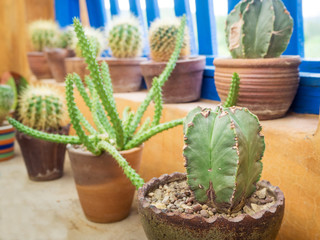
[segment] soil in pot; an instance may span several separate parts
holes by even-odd
[[[85,75],[89,75],[90,73],[91,72],[87,69],[87,65],[85,62],[84,58],[76,57],[70,57],[65,58],[65,65],[66,73],[77,73],[80,77],[83,82],[84,82],[84,79]]]
[[[197,203],[194,198],[193,194],[186,182],[186,174],[175,173],[171,175],[164,175],[157,179],[153,179],[142,187],[138,192],[139,206],[139,211],[144,229],[148,239],[160,239],[164,240],[185,239],[195,240],[200,239],[254,239],[258,240],[269,239],[275,239],[280,228],[284,212],[284,197],[279,188],[272,186],[268,181],[262,181],[258,183],[257,190],[251,197],[241,211],[229,215],[222,213],[218,213],[216,209],[204,204]]]
[[[3,161],[5,161],[13,158],[14,154],[14,143],[15,137],[14,139],[15,132],[14,128],[10,125],[9,124],[5,124],[1,126],[0,127],[0,162]]]
[[[42,52],[28,52],[27,55],[28,60],[30,68],[32,72],[36,77],[38,79],[48,79],[53,78],[47,59],[45,56],[46,55]]]
[[[109,153],[105,152],[99,156],[96,156],[78,146],[74,146],[68,145],[68,151],[74,178],[80,202],[85,215],[88,220],[99,223],[108,223],[122,220],[129,215],[135,190],[135,188],[127,178],[117,163]],[[120,153],[137,172],[139,170],[143,148],[140,147],[120,152]]]
[[[63,177],[63,169],[66,149],[66,145],[64,144],[55,143],[42,140],[31,137],[21,132],[17,131],[16,134],[16,138],[19,144],[27,170],[29,178],[34,181],[47,181],[57,179]],[[70,126],[63,127],[58,131],[53,133],[64,135],[68,135]]]
[[[167,81],[162,88],[163,100],[166,103],[179,103],[195,101],[199,99],[201,94],[201,89],[203,77],[203,73],[205,66],[205,56],[197,56],[195,57],[191,57],[187,59],[178,60],[176,66],[171,75]],[[147,88],[150,89],[152,85],[153,78],[160,75],[166,66],[166,62],[160,62],[149,61],[141,63],[141,70],[147,85]]]

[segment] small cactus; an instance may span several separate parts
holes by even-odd
[[[111,25],[110,29],[107,36],[108,44],[111,50],[111,55],[117,58],[131,58],[141,56],[142,52],[142,39],[140,26],[139,21],[136,17],[132,16],[127,17],[123,16],[118,16],[113,19]]]
[[[59,35],[60,34],[58,25],[54,21],[48,20],[38,20],[33,22],[29,25],[28,30],[29,36],[32,44],[32,48],[36,51],[43,51],[45,47],[53,47],[55,44]]]
[[[72,26],[69,26],[62,30],[57,41],[56,46],[56,47],[61,48],[71,48],[73,39],[75,38],[74,30]]]
[[[150,55],[153,61],[159,62],[168,61],[170,57],[174,50],[175,46],[176,38],[180,24],[180,18],[171,18],[169,19],[158,19],[153,22],[150,27],[149,33]],[[186,27],[184,35],[184,39],[182,48],[180,54],[180,58],[186,57],[186,56],[190,55],[190,42],[189,35],[187,27]]]
[[[51,86],[47,85],[38,85],[34,86],[30,85],[23,91],[19,99],[18,108],[18,117],[21,122],[27,126],[35,129],[43,131],[52,130],[57,130],[63,125],[66,120],[66,113],[64,107],[63,97],[59,91]]]
[[[289,13],[281,0],[241,0],[230,13],[227,18],[225,31],[227,44],[233,58],[270,58],[279,57],[286,49],[291,37],[293,29],[293,21]]]
[[[6,85],[0,85],[0,127],[9,113],[14,102],[14,92],[12,88],[10,86]]]

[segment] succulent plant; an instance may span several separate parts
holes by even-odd
[[[291,37],[293,29],[293,21],[289,13],[281,0],[241,0],[230,13],[227,18],[225,31],[227,44],[233,58],[270,58],[279,57],[286,49]]]
[[[57,23],[51,20],[38,20],[31,23],[30,24],[28,28],[28,31],[32,46],[35,51],[43,51],[45,47],[53,47],[55,44],[60,33],[59,28]]]
[[[83,55],[90,71],[90,77],[85,78],[89,90],[88,94],[80,78],[77,74],[71,74],[66,77],[66,97],[69,116],[74,129],[76,130],[77,136],[63,136],[56,134],[50,134],[35,130],[20,123],[14,119],[9,118],[9,122],[20,131],[39,139],[66,144],[73,144],[84,145],[86,149],[96,155],[99,155],[105,151],[109,152],[122,168],[125,174],[137,188],[141,187],[144,183],[143,179],[134,171],[118,151],[131,149],[140,145],[151,137],[160,132],[174,127],[183,123],[183,119],[175,120],[159,124],[162,111],[162,97],[161,88],[168,79],[174,68],[180,52],[183,40],[186,18],[183,16],[176,40],[176,45],[171,57],[164,70],[159,76],[154,78],[152,87],[147,94],[146,98],[138,108],[136,112],[131,114],[127,107],[123,115],[123,119],[121,120],[117,111],[108,66],[104,61],[100,66],[95,58],[94,49],[87,37],[78,19],[74,18],[74,26]],[[76,105],[74,98],[74,86],[75,84],[81,95],[92,114],[96,128],[93,127],[85,118]],[[137,129],[142,118],[148,106],[153,99],[155,106],[155,111],[152,123],[149,118]]]
[[[14,93],[13,89],[9,86],[0,84],[0,127],[3,123],[3,122],[9,113],[13,104],[14,104]]]
[[[150,56],[154,61],[159,62],[168,61],[175,48],[175,44],[180,23],[180,19],[175,17],[175,18],[158,19],[153,22],[150,27],[149,32]],[[180,57],[185,57],[190,55],[190,43],[189,34],[186,26],[182,48],[180,53]]]
[[[121,16],[114,17],[111,23],[110,29],[107,37],[108,45],[111,50],[111,55],[117,58],[131,58],[141,56],[142,52],[142,38],[141,31],[139,23],[139,20],[135,17],[131,15],[128,17],[119,15]]]
[[[57,40],[56,47],[61,48],[71,48],[72,46],[72,42],[74,38],[74,31],[72,26],[69,26],[62,30],[61,30],[60,34]]]
[[[67,116],[64,107],[64,102],[62,94],[57,89],[52,86],[42,84],[40,85],[30,85],[25,88],[19,97],[18,104],[17,115],[22,124],[37,130],[43,131],[54,130],[58,130],[66,121]]]

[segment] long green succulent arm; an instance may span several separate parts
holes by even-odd
[[[148,130],[150,127],[150,123],[151,121],[149,117],[146,118],[146,119],[139,129],[135,134],[135,136],[139,136],[140,135],[144,132]]]
[[[116,140],[118,148],[122,150],[124,143],[124,134],[122,124],[118,113],[116,109],[111,104],[112,100],[109,97],[105,84],[103,84],[103,79],[99,70],[99,66],[95,57],[95,53],[90,44],[84,33],[84,31],[78,19],[74,17],[73,23],[74,21],[74,26],[75,30],[81,50],[90,71],[90,75],[93,81],[95,88],[97,92],[100,97],[102,104],[110,118],[110,120],[116,133]]]
[[[165,130],[167,130],[183,123],[184,119],[179,119],[175,120],[157,125],[138,135],[137,135],[125,145],[124,149],[130,149],[140,145],[144,142],[146,141],[153,136]]]
[[[177,35],[175,49],[172,54],[166,66],[164,71],[162,73],[158,78],[159,84],[161,88],[168,79],[171,73],[175,66],[177,60],[178,60],[181,49],[183,42],[186,19],[185,15],[184,15],[181,20],[181,24],[179,28],[179,31]],[[143,115],[151,101],[154,97],[156,89],[152,87],[149,91],[145,99],[139,107],[135,115],[130,127],[130,134],[133,134],[135,131],[140,122]]]
[[[232,80],[230,85],[230,89],[226,100],[223,106],[224,107],[231,107],[236,105],[239,91],[240,80],[239,75],[235,72],[234,74],[233,72]]]
[[[160,122],[161,115],[163,107],[162,102],[163,104],[162,97],[162,89],[159,83],[158,78],[154,78],[152,84],[153,84],[153,88],[155,88],[154,101],[155,106],[153,107],[155,108],[153,120],[151,124],[151,127],[158,125]]]
[[[85,103],[88,107],[90,110],[91,112],[92,110],[92,106],[89,96],[86,91],[85,87],[81,79],[78,74],[74,73],[73,76],[73,80],[77,88]]]
[[[114,147],[109,143],[105,141],[100,141],[98,144],[98,148],[101,150],[106,151],[114,157],[114,158],[122,169],[123,169],[124,173],[136,188],[137,189],[141,187],[144,183],[144,181],[128,163],[121,155],[116,149],[115,147]]]
[[[99,115],[98,107],[99,101],[99,97],[95,90],[94,92],[93,90],[92,99],[92,114],[94,122],[99,131],[99,133],[103,133],[103,134],[107,133],[107,132],[100,120]]]

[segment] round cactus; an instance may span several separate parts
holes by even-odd
[[[62,30],[57,41],[57,42],[56,46],[60,48],[71,48],[73,39],[75,38],[75,35],[74,30],[72,26],[69,26]]]
[[[159,62],[168,61],[175,47],[176,38],[180,24],[180,18],[171,18],[169,19],[158,19],[153,22],[150,27],[149,33],[150,55],[153,60]],[[184,32],[184,39],[182,48],[180,54],[180,58],[186,57],[186,56],[190,55],[190,40],[188,31],[187,26]]]
[[[56,130],[60,128],[60,126],[64,125],[67,116],[64,108],[64,104],[63,97],[59,91],[51,86],[47,85],[36,85],[34,86],[30,85],[23,91],[19,99],[18,108],[18,117],[21,122],[25,125],[32,128],[39,130],[45,131],[50,130]]]
[[[107,36],[108,44],[111,50],[111,55],[118,58],[128,58],[137,57],[142,54],[142,39],[139,21],[136,17],[132,16],[127,17],[123,16],[118,16],[113,19],[111,25],[110,29]]]
[[[39,20],[32,22],[29,26],[28,31],[30,39],[32,44],[32,48],[36,51],[43,51],[45,47],[53,47],[56,43],[57,39],[59,35],[60,34],[58,25],[54,21],[48,20]]]
[[[11,108],[14,102],[14,93],[13,89],[10,86],[6,85],[0,85],[0,127],[10,111]]]

